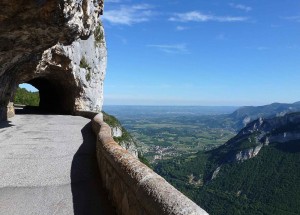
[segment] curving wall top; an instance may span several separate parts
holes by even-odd
[[[144,214],[155,215],[159,214],[190,215],[205,215],[209,214],[172,186],[164,179],[134,157],[114,141],[111,135],[111,129],[102,119],[102,114],[97,114],[92,121],[93,129],[97,136],[97,157],[102,179],[118,212],[125,215]]]

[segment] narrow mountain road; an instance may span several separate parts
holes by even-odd
[[[35,214],[52,215],[57,214],[61,215],[70,214],[80,215],[107,214],[114,214],[112,208],[105,192],[102,188],[96,161],[95,146],[95,137],[92,132],[91,127],[90,120],[81,117],[61,115],[51,115],[25,114],[23,115],[17,115],[8,122],[0,122],[0,214],[11,215],[24,215]]]

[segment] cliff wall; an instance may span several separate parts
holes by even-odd
[[[5,120],[8,116],[7,114],[9,101],[13,101],[14,93],[18,85],[22,83],[29,83],[36,87],[39,91],[41,100],[40,105],[41,108],[64,113],[73,113],[79,110],[100,111],[102,107],[103,97],[103,81],[105,76],[106,64],[106,47],[103,27],[99,19],[99,15],[102,14],[103,4],[102,0],[78,0],[74,1],[64,0],[2,0],[0,5],[0,119]],[[9,116],[12,115],[13,111],[9,110]]]

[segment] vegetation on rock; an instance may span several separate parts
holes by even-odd
[[[85,77],[87,81],[90,81],[91,79],[91,74],[90,70],[87,70],[86,76]]]
[[[133,149],[137,150],[137,144],[133,137],[131,135],[121,124],[117,118],[102,111],[103,115],[103,120],[112,128],[118,128],[122,131],[122,135],[119,137],[113,137],[114,140],[119,144],[127,149],[128,148],[135,148]],[[143,156],[141,152],[137,151],[137,153],[139,160],[149,167],[152,168],[148,160]]]
[[[81,61],[80,62],[80,67],[86,69],[87,72],[85,76],[86,80],[89,81],[91,80],[91,68],[86,59],[84,58],[86,57],[82,57]]]
[[[115,117],[106,113],[107,112],[102,111],[103,115],[103,119],[105,123],[106,122],[110,127],[116,127],[120,125],[120,124],[119,120]]]
[[[122,136],[118,137],[113,137],[114,139],[117,143],[126,142],[134,142],[133,138],[132,137],[128,131],[123,127],[117,118],[113,116],[108,114],[103,111],[103,119],[109,126],[113,128],[117,128],[118,126],[122,132]]]
[[[100,21],[94,32],[95,42],[95,46],[98,45],[103,44],[104,42],[104,33],[102,29],[102,24]]]

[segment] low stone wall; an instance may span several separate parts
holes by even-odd
[[[99,115],[100,118],[101,116],[103,120],[102,113],[99,113],[91,111],[75,111],[74,114],[76,116],[81,116],[85,118],[92,119],[97,115]]]
[[[97,145],[96,147],[98,164],[103,182],[105,187],[108,191],[112,201],[117,210],[118,214],[129,215],[141,214],[154,215],[172,214],[173,215],[206,215],[207,213],[184,195],[172,186],[164,179],[134,157],[114,141],[111,135],[111,129],[103,120],[102,114],[97,114],[92,121],[93,129],[97,136]]]
[[[9,102],[9,104],[7,106],[7,118],[11,118],[15,116],[15,111],[13,102]]]

